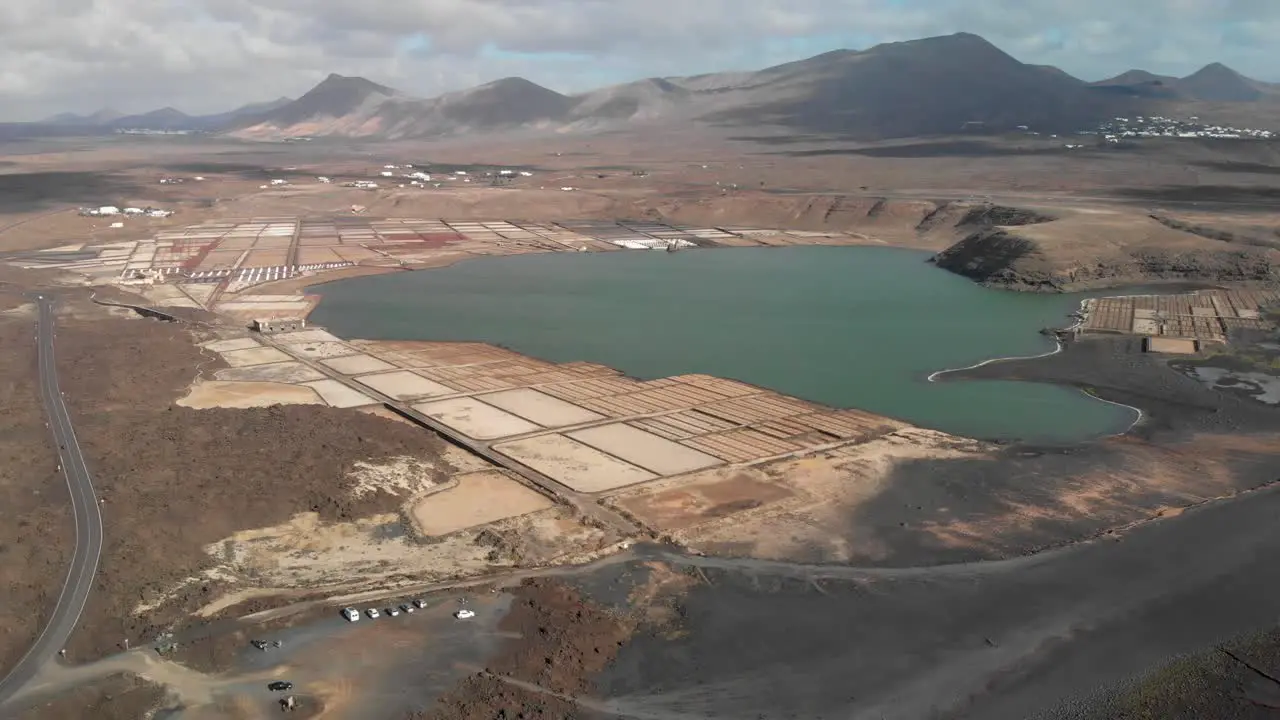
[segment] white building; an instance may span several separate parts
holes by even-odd
[[[113,215],[117,215],[121,213],[120,209],[115,206],[102,206],[97,209],[97,214],[105,216]]]
[[[267,333],[284,332],[300,330],[305,327],[305,320],[301,318],[261,318],[253,320],[253,329],[261,333]]]

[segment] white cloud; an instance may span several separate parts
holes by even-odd
[[[1280,2],[1265,0],[881,0],[359,0],[4,0],[0,9],[0,119],[32,119],[65,110],[86,111],[109,105],[131,113],[170,104],[189,112],[215,112],[248,102],[299,94],[330,72],[363,75],[415,94],[431,95],[508,75],[521,75],[560,91],[580,91],[597,84],[650,76],[760,67],[843,46],[965,31],[978,33],[1024,61],[1051,64],[1091,80],[1139,66],[1159,73],[1185,74],[1210,61],[1221,61],[1245,73],[1271,80],[1280,52],[1269,40],[1280,34]],[[571,54],[586,55],[589,61],[571,61]]]

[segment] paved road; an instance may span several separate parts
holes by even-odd
[[[103,528],[100,508],[58,384],[54,355],[54,327],[53,300],[41,296],[37,301],[39,312],[37,335],[39,375],[42,397],[53,438],[57,445],[62,471],[67,483],[73,511],[76,543],[69,570],[57,603],[47,624],[29,651],[0,683],[0,707],[10,699],[30,681],[44,664],[56,658],[78,623],[94,580],[103,543]]]

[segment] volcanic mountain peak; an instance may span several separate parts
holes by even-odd
[[[522,91],[531,90],[539,92],[555,92],[548,89],[522,77],[516,76],[509,76],[492,81],[478,86],[477,89],[486,89],[504,92],[513,91]]]
[[[938,59],[941,54],[950,55],[953,62],[963,63],[974,59],[1013,58],[996,46],[980,36],[965,32],[959,32],[953,34],[880,44],[866,50],[864,54],[886,53],[907,54],[920,58]]]
[[[187,114],[171,106],[166,106],[162,108],[143,114],[140,116],[154,118],[165,118],[180,119],[189,117]]]
[[[124,116],[120,111],[110,107],[105,107],[87,116],[90,121],[101,123],[110,122]]]
[[[360,77],[344,76],[333,73],[299,98],[256,117],[257,122],[267,122],[280,127],[286,127],[321,117],[338,118],[348,116],[367,106],[379,104],[391,99],[402,99],[406,97],[396,90]]]
[[[567,113],[573,101],[566,96],[521,77],[506,77],[474,88],[445,95],[436,100],[436,109],[451,123],[468,127],[495,127],[522,124],[550,119],[559,119]]]
[[[1191,76],[1206,74],[1213,75],[1213,74],[1233,76],[1239,76],[1238,72],[1220,62],[1212,62],[1207,64]]]
[[[334,94],[343,93],[367,95],[372,94],[378,94],[390,96],[400,95],[399,91],[358,76],[345,76],[335,73],[331,73],[322,81],[301,97],[303,98],[313,94]]]
[[[1171,76],[1161,76],[1142,69],[1130,69],[1118,75],[1093,84],[1098,85],[1127,85],[1150,84],[1165,84],[1178,79]]]
[[[1196,72],[1178,81],[1178,87],[1181,92],[1191,98],[1213,102],[1248,102],[1258,100],[1263,94],[1252,81],[1227,66],[1217,62],[1206,65]]]

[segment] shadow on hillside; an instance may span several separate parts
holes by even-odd
[[[1258,186],[1194,185],[1121,188],[1109,192],[1114,196],[1131,198],[1135,200],[1164,202],[1245,205],[1254,205],[1262,207],[1273,208],[1280,203],[1280,187]]]
[[[1280,166],[1256,162],[1238,161],[1200,161],[1192,164],[1198,167],[1225,172],[1276,175],[1280,175]]]
[[[785,135],[755,135],[729,136],[727,140],[742,142],[750,142],[771,145],[816,144],[833,141],[835,138],[823,135],[797,134],[789,134]]]
[[[53,208],[58,205],[71,204],[94,206],[112,204],[121,204],[120,198],[138,193],[141,187],[135,182],[114,173],[69,171],[40,172],[0,174],[0,213],[39,211]]]
[[[287,170],[282,168],[249,163],[221,162],[190,162],[162,165],[162,169],[176,174],[213,175],[217,174],[226,175],[237,175],[243,177],[264,177],[268,175],[275,177],[296,177],[311,176],[312,172],[297,169]]]
[[[767,154],[794,157],[806,157],[852,155],[869,157],[906,159],[915,158],[1031,156],[1054,155],[1068,152],[1060,146],[1044,147],[1030,147],[1008,146],[972,141],[952,141],[875,147],[849,148],[828,148],[771,152]]]

